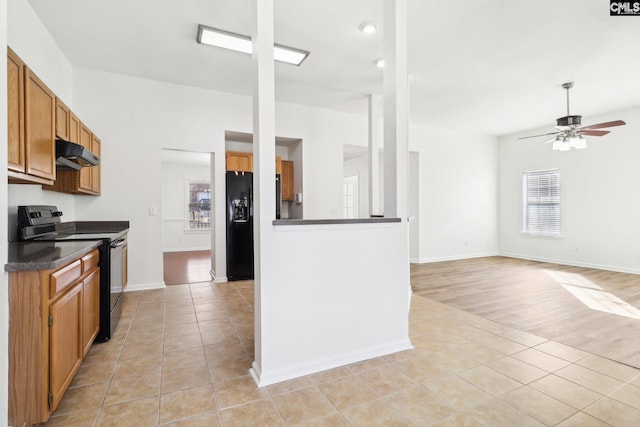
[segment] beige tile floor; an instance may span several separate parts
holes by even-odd
[[[415,349],[346,366],[258,389],[248,374],[253,354],[253,282],[236,282],[220,284],[202,283],[167,287],[163,290],[126,293],[123,317],[111,342],[95,344],[47,426],[333,426],[636,426],[640,425],[640,370],[488,321],[423,297],[413,296],[410,317],[410,333]]]

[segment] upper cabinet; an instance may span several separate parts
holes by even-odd
[[[11,49],[8,49],[7,66],[8,91],[7,95],[8,99],[8,164],[9,170],[22,173],[26,171],[24,139],[24,64]]]
[[[8,92],[8,174],[10,182],[27,183],[52,184],[56,177],[55,162],[55,95],[24,63],[9,47],[8,50],[7,62]]]
[[[42,184],[45,189],[70,193],[100,195],[100,167],[86,167],[79,171],[69,170],[56,170],[55,137],[80,144],[99,157],[101,150],[101,141],[78,118],[29,68],[11,49],[7,47],[8,151],[8,177],[10,183],[29,183]]]
[[[253,172],[253,157],[252,153],[246,152],[242,152],[226,151],[226,171]]]
[[[294,161],[282,160],[281,187],[281,197],[283,201],[294,201],[294,168]]]
[[[226,171],[249,172],[253,172],[253,154],[250,152],[246,152],[226,151]],[[276,156],[276,160],[275,164],[276,174],[283,174],[283,161],[280,156]]]
[[[71,114],[70,110],[60,99],[56,97],[55,133],[57,137],[66,140],[70,140],[70,118]]]

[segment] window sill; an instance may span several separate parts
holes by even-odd
[[[525,237],[540,238],[545,239],[558,240],[563,238],[563,235],[559,234],[557,235],[553,235],[541,234],[531,233],[521,232],[521,236]]]

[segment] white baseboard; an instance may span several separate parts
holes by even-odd
[[[167,252],[182,252],[203,251],[209,251],[212,249],[209,247],[193,247],[189,248],[164,248],[162,253]]]
[[[405,339],[386,344],[372,347],[365,349],[347,353],[333,357],[319,360],[314,360],[296,365],[274,370],[270,372],[265,372],[254,361],[250,373],[258,387],[262,387],[288,380],[350,364],[414,348],[409,339]]]
[[[460,255],[455,255],[440,257],[435,257],[415,259],[410,260],[411,263],[419,264],[439,262],[446,261],[450,261],[466,259],[480,258],[485,257],[496,256],[501,255],[497,252],[487,252],[485,253],[468,254]]]
[[[595,269],[634,274],[640,274],[640,269],[636,268],[632,268],[609,265],[589,263],[581,262],[577,261],[543,257],[539,257],[503,252],[497,254],[501,256],[519,259],[534,261],[551,263],[572,266],[582,267]]]
[[[209,273],[211,278],[214,283],[220,283],[227,282],[228,280],[227,276],[222,276],[216,277],[215,272],[212,268]]]
[[[124,292],[130,292],[148,290],[163,289],[166,287],[163,281],[159,283],[151,283],[133,284],[129,284],[125,287]]]

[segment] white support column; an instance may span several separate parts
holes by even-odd
[[[261,297],[263,287],[269,285],[262,279],[270,276],[264,273],[269,264],[263,261],[272,246],[273,228],[272,222],[275,218],[275,80],[273,52],[274,38],[273,0],[252,0],[254,22],[252,63],[254,76],[253,89],[253,207],[254,241],[255,311],[255,359],[251,372],[258,383],[264,362],[263,353],[263,334],[262,326],[264,302]]]
[[[382,115],[382,100],[380,96],[374,95],[368,95],[368,149],[369,171],[369,215],[377,215],[381,213],[379,198],[379,149],[382,145],[382,136],[380,131],[379,120]]]
[[[398,217],[406,219],[407,215],[407,179],[408,157],[408,105],[407,36],[407,0],[384,0],[384,55],[385,61],[384,76],[384,217]]]

